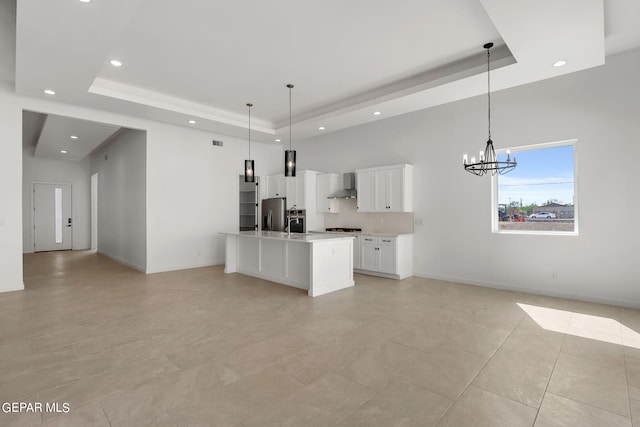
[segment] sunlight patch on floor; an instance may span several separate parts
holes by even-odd
[[[640,334],[632,329],[622,324],[617,320],[605,317],[573,312],[569,311],[525,304],[517,303],[520,308],[528,314],[531,319],[541,327],[546,330],[567,334],[600,341],[640,349]]]

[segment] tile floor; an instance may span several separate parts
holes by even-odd
[[[622,308],[483,288],[412,277],[401,282],[356,274],[356,287],[313,299],[300,290],[236,274],[225,275],[221,266],[149,275],[144,275],[94,253],[82,251],[25,255],[25,291],[0,294],[0,402],[68,402],[70,413],[0,414],[0,426],[109,426],[263,426],[411,426],[640,426],[640,311]]]

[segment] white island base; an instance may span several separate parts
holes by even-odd
[[[286,233],[262,231],[250,232],[226,233],[226,254],[225,273],[239,273],[307,290],[309,296],[314,297],[349,287],[354,286],[353,273],[353,237],[318,234],[303,235],[293,234],[289,237]]]

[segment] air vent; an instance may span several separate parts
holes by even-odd
[[[215,140],[213,140],[212,143],[215,146],[223,146],[223,141]]]

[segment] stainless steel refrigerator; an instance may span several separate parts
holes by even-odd
[[[286,225],[286,198],[271,198],[262,200],[262,230],[277,231],[285,231]]]

